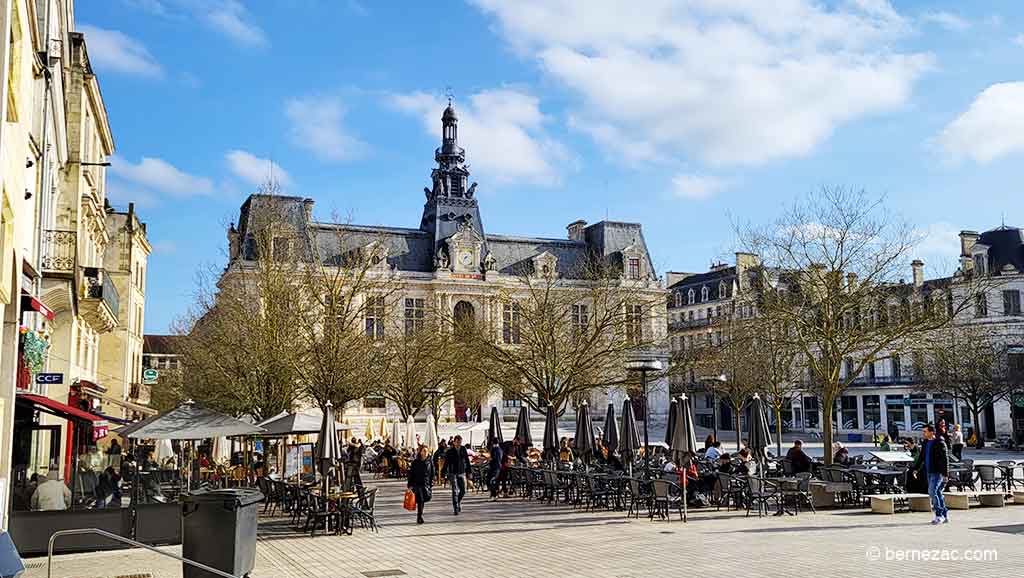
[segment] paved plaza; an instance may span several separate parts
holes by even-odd
[[[852,509],[763,518],[711,508],[692,512],[689,523],[627,519],[621,512],[585,512],[512,498],[490,503],[484,494],[469,492],[461,516],[452,516],[448,488],[437,488],[426,513],[427,524],[417,527],[414,515],[401,509],[403,482],[373,482],[382,489],[377,508],[382,527],[378,535],[358,528],[353,536],[310,536],[294,533],[281,519],[263,519],[254,578],[411,576],[428,577],[627,577],[689,575],[834,576],[891,576],[931,578],[936,575],[1016,575],[1024,565],[1024,505],[953,512],[950,525],[931,527],[929,513],[905,513],[887,516]],[[53,576],[65,578],[108,578],[147,575],[157,578],[181,576],[180,565],[148,551],[64,555],[55,560]],[[899,561],[894,558],[936,555],[956,558],[996,556],[986,561]],[[46,577],[45,558],[29,560],[28,578]]]

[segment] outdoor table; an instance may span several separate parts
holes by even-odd
[[[359,497],[357,493],[351,492],[341,492],[337,493],[329,493],[327,500],[333,503],[339,515],[339,524],[336,530],[336,534],[344,533],[350,536],[353,532],[352,517],[352,502]]]
[[[898,470],[892,470],[873,468],[857,468],[867,476],[876,478],[878,482],[879,490],[891,493],[895,493],[900,487],[897,481],[904,473]]]
[[[995,466],[998,471],[1000,471],[1003,484],[1004,490],[1008,492],[1013,488],[1016,487],[1016,480],[1014,476],[1014,472],[1018,465],[1016,464],[996,464]]]

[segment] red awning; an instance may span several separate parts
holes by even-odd
[[[55,313],[36,298],[27,294],[21,294],[21,306],[22,310],[30,310],[35,311],[43,315],[48,319],[52,321],[55,317]]]
[[[26,394],[18,393],[17,399],[30,401],[38,408],[51,414],[71,420],[84,421],[91,423],[93,427],[93,431],[94,439],[98,439],[107,435],[108,429],[108,423],[106,419],[46,397],[34,394]]]

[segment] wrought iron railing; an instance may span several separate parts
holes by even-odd
[[[101,299],[109,308],[115,318],[118,318],[119,306],[119,296],[115,286],[108,275],[101,269],[89,269],[97,274],[94,276],[87,275],[85,278],[87,286],[86,297],[92,299]]]
[[[44,230],[43,234],[42,259],[41,266],[44,272],[73,273],[75,269],[77,254],[77,232],[72,230]]]

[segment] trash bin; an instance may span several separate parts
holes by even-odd
[[[182,505],[182,554],[185,558],[237,576],[247,575],[254,568],[258,518],[258,504],[264,497],[262,493],[254,489],[237,488],[206,491],[197,491],[185,496]],[[183,563],[183,578],[219,578],[214,574]]]

